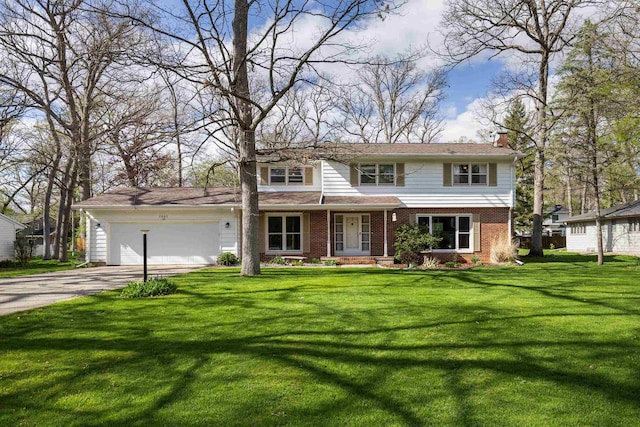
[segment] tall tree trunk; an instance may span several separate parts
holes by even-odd
[[[567,190],[566,188],[567,194],[567,203],[568,211],[569,216],[573,216],[573,199],[572,190],[571,177],[567,175]]]
[[[61,143],[57,134],[55,125],[49,113],[46,116],[50,132],[54,141],[56,148],[56,153],[51,165],[51,169],[48,175],[47,187],[45,194],[43,210],[43,249],[44,247],[43,259],[47,260],[51,259],[50,231],[51,225],[51,198],[52,198],[55,181],[62,156],[62,152]]]
[[[548,55],[541,55],[538,79],[538,96],[536,101],[537,133],[537,140],[534,161],[534,195],[533,218],[531,250],[530,248],[529,256],[544,257],[542,240],[543,204],[545,169],[545,152],[548,136],[547,111],[547,98],[548,84],[549,60]]]
[[[260,266],[258,238],[258,202],[255,139],[252,121],[252,105],[247,101],[250,97],[247,65],[246,60],[248,25],[248,13],[249,9],[247,0],[235,0],[235,10],[232,24],[233,30],[233,65],[235,81],[232,92],[236,94],[235,101],[236,108],[240,111],[239,136],[239,160],[240,182],[242,194],[242,262],[241,275],[250,276],[260,274]]]
[[[60,196],[58,214],[58,220],[56,226],[56,232],[54,244],[53,258],[58,259],[60,258],[61,241],[63,241],[62,231],[64,218],[64,213],[66,208],[68,183],[70,182],[70,178],[73,160],[69,159],[66,166],[60,189]]]
[[[72,181],[66,190],[65,199],[65,207],[62,218],[62,227],[60,245],[60,252],[59,261],[64,262],[68,262],[68,246],[67,239],[69,232],[71,220],[71,206],[72,208],[74,190],[76,183],[75,177],[77,173],[75,169],[71,179]]]

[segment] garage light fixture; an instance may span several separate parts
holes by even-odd
[[[225,228],[228,229],[230,228],[230,222],[226,222],[225,224]]]

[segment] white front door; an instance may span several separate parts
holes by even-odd
[[[344,216],[345,238],[345,251],[353,250],[358,251],[361,249],[360,228],[361,230],[360,222],[360,218],[359,214],[354,216]]]

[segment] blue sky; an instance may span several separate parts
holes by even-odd
[[[447,80],[448,86],[445,91],[446,95],[444,106],[445,111],[455,106],[456,112],[462,112],[474,100],[484,97],[490,89],[492,78],[502,70],[503,64],[497,60],[491,60],[458,66],[449,72]]]

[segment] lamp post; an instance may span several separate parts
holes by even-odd
[[[147,281],[148,274],[147,273],[147,235],[149,231],[148,229],[142,229],[144,230],[139,230],[142,232],[143,236],[143,282],[146,283]]]

